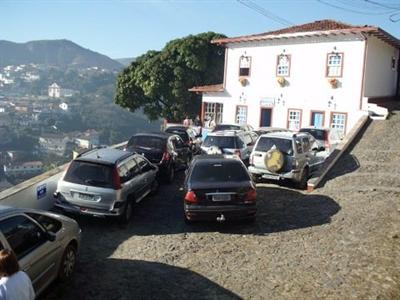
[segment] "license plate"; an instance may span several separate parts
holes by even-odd
[[[264,174],[263,176],[262,174],[262,178],[266,179],[279,180],[280,178],[279,176],[275,175],[268,174]]]
[[[231,195],[229,194],[220,194],[216,195],[213,195],[212,198],[213,201],[230,201],[231,199]]]
[[[79,193],[78,196],[79,199],[83,200],[90,201],[94,199],[92,195],[85,194]]]

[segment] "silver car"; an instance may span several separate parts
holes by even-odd
[[[152,164],[143,156],[135,153],[109,148],[101,148],[92,150],[78,157],[72,161],[63,177],[58,182],[57,189],[55,195],[55,206],[60,209],[67,212],[97,216],[109,216],[118,217],[122,223],[128,223],[132,217],[134,204],[139,202],[143,199],[150,193],[156,191],[158,187],[157,175],[158,171],[158,167]]]
[[[18,209],[0,205],[0,248],[13,250],[17,257],[21,269],[27,273],[32,281],[36,294],[40,294],[53,280],[57,279],[66,280],[70,278],[73,272],[80,243],[81,234],[81,230],[76,222],[68,217],[44,211],[29,209]]]

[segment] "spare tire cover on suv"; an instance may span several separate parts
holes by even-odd
[[[277,172],[282,169],[282,168],[284,164],[284,155],[280,150],[276,149],[271,149],[266,153],[265,157],[264,162],[266,169],[270,171],[271,172]]]

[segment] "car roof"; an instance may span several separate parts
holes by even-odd
[[[93,162],[111,165],[113,165],[127,158],[128,157],[133,155],[135,153],[120,150],[108,147],[106,148],[94,149],[84,153],[79,156],[74,160],[79,161]]]
[[[281,131],[283,132],[274,132],[263,134],[259,137],[271,137],[278,138],[291,139],[295,137],[309,136],[309,134],[307,133],[298,133],[290,131],[284,132],[286,131]]]
[[[159,138],[166,139],[171,136],[171,134],[166,132],[152,132],[150,133],[138,133],[132,136],[131,138],[141,136],[155,137]]]
[[[234,136],[243,135],[244,133],[244,131],[242,130],[219,130],[221,131],[216,131],[208,133],[207,136]]]
[[[175,126],[170,126],[165,129],[165,131],[170,130],[183,130],[185,131],[189,128],[183,125],[173,125]]]
[[[306,127],[302,127],[300,130],[300,131],[305,129],[308,130],[306,129],[320,130],[324,130],[328,131],[332,129],[331,128],[325,127],[308,126],[307,126]]]
[[[2,205],[0,205],[0,217],[6,215],[16,212],[21,212],[22,210],[23,209],[8,206]]]
[[[193,162],[197,162],[212,163],[224,161],[237,161],[241,163],[240,159],[236,156],[230,155],[225,155],[221,154],[211,155],[201,154],[203,155],[198,155],[193,158]]]

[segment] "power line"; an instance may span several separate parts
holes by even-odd
[[[363,12],[356,10],[348,8],[347,8],[330,3],[328,3],[322,0],[316,0],[319,2],[325,5],[338,9],[349,12],[365,15],[386,15],[390,13],[391,12]]]
[[[355,1],[341,0],[336,0],[336,2],[339,2],[346,7],[352,7],[356,9],[361,9],[366,11],[367,12],[371,12],[371,10],[375,12],[377,11],[377,10],[376,6],[370,3],[366,3],[362,0]],[[396,11],[392,9],[388,10],[384,9],[386,10],[381,12],[384,12],[391,13]],[[373,7],[370,6],[372,5]]]
[[[378,2],[370,0],[364,0],[365,2],[373,4],[377,6],[378,6],[389,9],[400,10],[400,7],[398,7],[388,6]]]
[[[269,19],[270,19],[285,26],[291,26],[295,24],[269,11],[250,0],[235,0],[239,3],[253,10]]]

